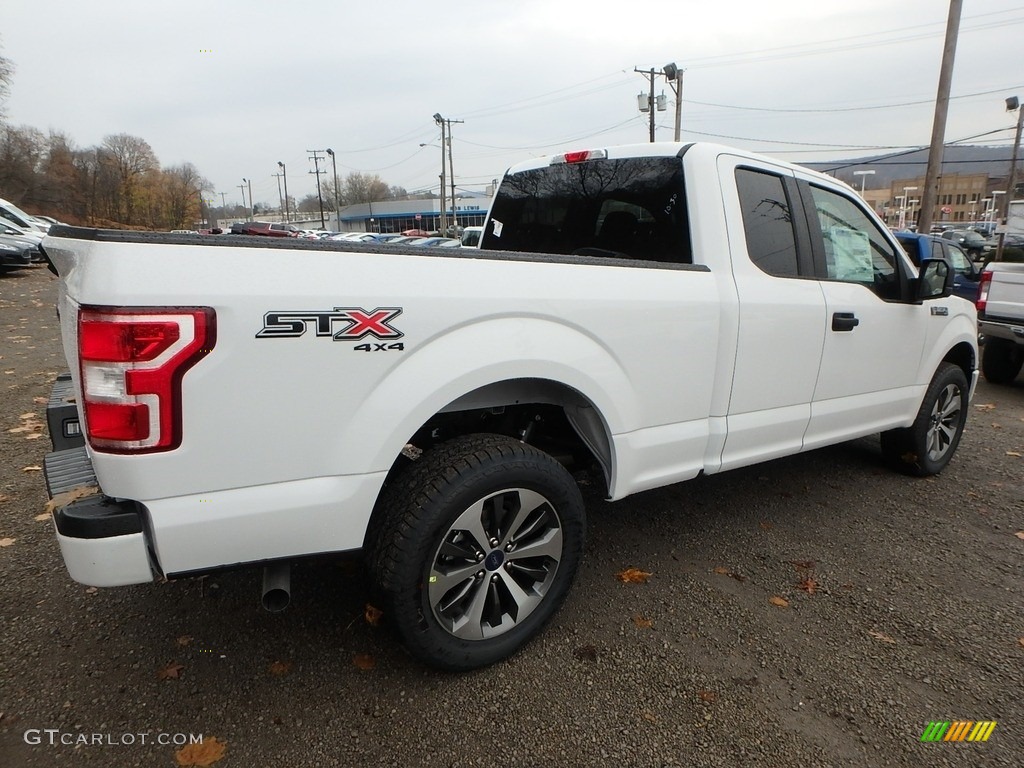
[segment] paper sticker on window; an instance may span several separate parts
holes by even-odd
[[[492,226],[492,232],[494,236],[499,238],[501,237],[503,225],[501,221],[493,219],[491,220]]]
[[[871,247],[868,235],[862,231],[834,226],[827,231],[826,238],[831,242],[833,261],[833,275],[835,279],[870,283],[874,282],[874,275],[871,254]]]

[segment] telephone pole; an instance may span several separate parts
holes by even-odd
[[[270,174],[277,179],[277,183],[279,191],[279,197],[280,209],[283,217],[284,211],[284,204],[281,189],[281,180],[282,174],[278,173]]]
[[[452,155],[452,131],[451,127],[452,123],[463,124],[465,121],[447,119],[446,122],[448,129],[447,133],[448,159],[450,175],[451,196],[452,218],[452,226],[457,234],[458,229],[457,218],[457,211],[455,189],[455,179]]]
[[[306,150],[309,154],[309,159],[313,160],[315,167],[315,171],[309,171],[309,173],[314,173],[316,177],[317,192],[319,204],[319,209],[321,221],[321,228],[326,230],[326,224],[324,214],[320,180],[320,175],[327,172],[319,170],[319,163],[323,150]]]
[[[962,6],[962,0],[950,0],[950,4],[934,114],[932,135],[925,181],[921,199],[921,207],[917,224],[917,232],[928,235],[932,223],[933,213],[938,197],[938,189],[943,159],[944,139],[954,61]]]
[[[241,190],[242,202],[243,209],[247,208],[246,207],[245,200],[245,189],[244,178],[243,180],[243,184],[236,186]],[[250,214],[250,220],[252,217]]]
[[[663,66],[663,73],[676,95],[675,106],[674,141],[678,143],[681,139],[681,106],[682,102],[681,98],[683,75],[684,70],[678,68],[674,62]]]
[[[666,101],[664,93],[656,99],[654,92],[654,82],[657,75],[656,71],[653,67],[648,70],[640,70],[634,67],[634,72],[639,73],[649,80],[649,95],[646,95],[641,92],[638,96],[638,105],[639,111],[649,113],[649,142],[655,143],[655,109],[663,112],[666,108]]]
[[[447,227],[445,188],[446,164],[445,156],[446,134],[446,121],[438,112],[433,115],[434,122],[441,127],[441,163],[440,186],[440,203],[439,230],[442,234],[446,231]]]

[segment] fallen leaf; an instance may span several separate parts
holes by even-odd
[[[731,571],[727,568],[720,566],[713,569],[716,574],[728,576],[742,583],[746,581],[746,577]]]
[[[592,645],[589,644],[573,650],[573,655],[578,659],[591,662],[596,662],[598,657],[597,649]]]
[[[651,723],[657,723],[658,721],[657,717],[653,713],[648,710],[644,710],[641,714],[643,719]]]
[[[1020,531],[1013,534],[1018,538],[1024,540],[1024,531]]]
[[[171,679],[180,679],[184,666],[175,662],[170,662],[167,666],[157,671],[158,680],[163,681]]]
[[[219,741],[216,737],[210,737],[204,736],[202,742],[198,744],[190,744],[183,747],[175,753],[175,760],[180,768],[207,768],[224,757],[227,743]]]
[[[0,502],[8,501],[9,497],[3,494],[0,494]]]
[[[100,493],[99,487],[94,485],[84,485],[63,493],[58,494],[48,501],[45,507],[46,513],[51,513],[56,509],[67,505],[79,499]]]
[[[1018,643],[1023,647],[1024,647],[1024,637],[1022,637],[1018,639]]]
[[[376,664],[374,657],[369,654],[355,654],[353,658],[353,664],[358,668],[362,670],[370,670],[375,668]]]
[[[364,617],[368,625],[375,627],[379,626],[384,611],[382,611],[371,604],[367,602],[364,612]]]
[[[808,577],[797,584],[797,588],[802,590],[810,594],[814,594],[819,584],[811,577]]]
[[[29,472],[42,471],[42,467],[37,465],[32,465],[21,468],[23,472]]]
[[[653,627],[653,621],[645,618],[639,614],[634,614],[632,618],[634,624],[638,627],[644,629],[648,629]]]
[[[873,631],[868,631],[868,634],[872,637],[880,641],[891,644],[895,644],[896,640],[882,633]]]
[[[33,402],[37,404],[47,404],[49,400],[45,397],[41,396],[33,397]]]
[[[698,696],[704,701],[710,703],[716,701],[716,693],[712,691],[706,690],[698,690]]]
[[[47,521],[51,519],[51,515],[44,512],[34,517],[34,521]]]
[[[796,570],[800,571],[813,570],[815,567],[815,561],[806,560],[808,561],[789,561],[794,566]]]
[[[991,426],[995,429],[1002,429],[1001,425],[997,423],[992,423]]]
[[[38,415],[34,412],[27,412],[19,415],[19,419],[24,420],[34,420],[38,419]]]
[[[33,433],[25,436],[27,440],[31,440],[40,439],[43,435],[37,432]]]
[[[785,608],[789,606],[789,602],[783,598],[778,596],[772,596],[769,601],[772,604],[778,607]]]
[[[269,666],[268,670],[271,675],[280,677],[289,673],[292,668],[292,662],[273,661]]]
[[[651,572],[647,572],[634,568],[628,568],[614,575],[623,583],[646,583],[652,574]]]
[[[94,594],[98,593],[98,588],[93,586],[89,587],[85,589],[85,594]]]
[[[773,527],[772,523],[764,521],[763,521],[759,523],[759,525],[763,530],[771,530]]]
[[[11,546],[17,540],[13,538],[0,538],[0,547],[6,547]]]
[[[996,406],[994,403],[986,403],[984,404],[975,404],[974,407],[980,410],[987,411],[995,410]]]
[[[189,635],[183,635],[176,638],[176,643],[178,647],[182,648],[186,647],[190,645],[193,639],[193,637]]]
[[[1019,452],[1015,451],[1006,451],[1005,455],[1015,457],[1020,457],[1023,455]]]

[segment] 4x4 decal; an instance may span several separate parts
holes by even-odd
[[[263,328],[256,334],[256,338],[296,338],[302,336],[311,325],[317,337],[331,336],[335,341],[359,340],[369,335],[382,340],[392,340],[402,338],[404,334],[389,324],[402,312],[402,308],[378,308],[368,311],[361,308],[336,307],[331,311],[287,311],[269,312],[265,314]]]

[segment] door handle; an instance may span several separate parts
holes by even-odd
[[[851,312],[837,312],[832,314],[832,323],[831,327],[833,331],[844,332],[852,331],[855,327],[859,325],[859,319]]]

